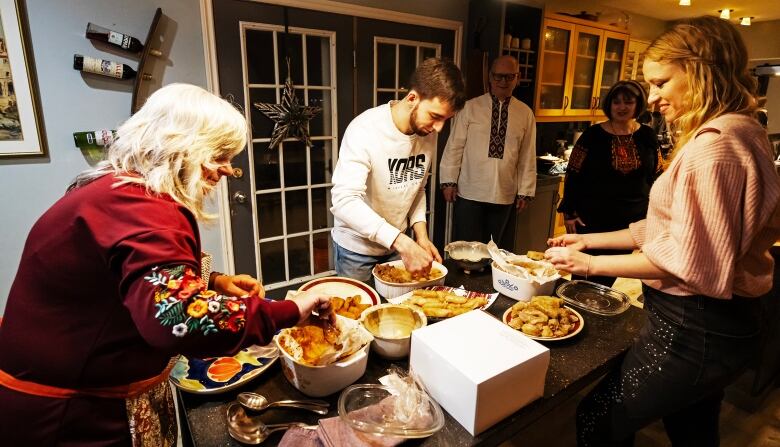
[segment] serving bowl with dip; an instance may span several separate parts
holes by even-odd
[[[363,311],[360,318],[360,322],[374,337],[372,344],[373,350],[382,357],[389,359],[399,359],[407,357],[410,351],[412,331],[427,325],[427,318],[421,309],[403,304],[386,303],[373,306]]]

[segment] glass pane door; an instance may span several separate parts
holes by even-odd
[[[622,63],[626,47],[626,42],[625,38],[619,38],[607,36],[605,43],[604,59],[599,90],[599,105],[603,102],[609,90],[614,84],[620,80]]]
[[[601,40],[601,32],[578,31],[575,49],[575,56],[573,72],[570,108],[572,112],[581,111],[589,114],[595,104],[594,97],[594,87],[596,83],[596,69]]]
[[[570,27],[549,25],[545,27],[541,56],[542,71],[539,82],[539,90],[538,109],[558,109],[562,112],[565,106],[565,88],[568,63],[568,52],[572,31]]]
[[[286,36],[281,26],[242,22],[243,43],[242,48],[245,67],[245,109],[249,117],[252,134],[248,152],[254,188],[255,242],[257,269],[266,289],[270,290],[314,276],[333,273],[330,233],[333,223],[330,198],[331,178],[336,152],[337,124],[335,66],[335,32],[291,27]],[[271,150],[268,145],[275,124],[256,109],[254,102],[281,103],[288,74],[294,84],[294,93],[300,103],[323,109],[308,124],[312,145],[293,139],[287,139]],[[290,58],[290,69],[288,73],[286,58]]]

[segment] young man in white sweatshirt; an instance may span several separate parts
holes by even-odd
[[[332,203],[331,211],[335,218],[332,236],[334,243],[336,271],[340,275],[364,281],[370,279],[374,265],[400,256],[407,270],[413,273],[427,273],[433,260],[441,262],[441,255],[428,237],[426,217],[425,177],[436,154],[437,135],[446,121],[462,108],[465,102],[465,88],[460,70],[450,60],[431,58],[418,65],[410,80],[410,89],[405,98],[367,110],[354,119],[347,128],[341,143],[338,161],[333,174]],[[410,225],[416,238],[411,238],[404,233]]]

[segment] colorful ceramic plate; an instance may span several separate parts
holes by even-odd
[[[569,306],[563,306],[566,308],[578,317],[579,321],[575,323],[575,328],[566,335],[561,337],[547,337],[535,336],[527,334],[518,329],[516,330],[529,338],[540,341],[557,341],[567,339],[573,337],[583,330],[584,324],[584,320],[581,314]],[[509,307],[504,313],[501,320],[506,324],[509,325],[511,310],[513,308]]]
[[[203,394],[216,394],[228,391],[240,386],[259,375],[273,364],[278,359],[278,349],[272,344],[267,346],[260,346],[254,345],[241,351],[233,357],[215,357],[203,359],[190,359],[183,355],[179,357],[170,374],[170,381],[177,387],[187,392]]]
[[[323,277],[308,282],[302,285],[298,290],[303,291],[313,290],[333,296],[342,298],[346,298],[357,295],[361,295],[361,303],[375,305],[380,303],[380,299],[378,293],[371,287],[360,281],[349,278],[341,277]]]

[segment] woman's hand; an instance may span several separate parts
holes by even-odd
[[[299,324],[309,317],[313,311],[317,311],[320,316],[324,318],[328,318],[332,323],[335,323],[335,314],[332,310],[330,301],[331,299],[330,295],[312,291],[306,291],[293,295],[290,299],[295,302],[299,309]]]
[[[581,252],[568,246],[554,246],[545,251],[545,259],[552,263],[554,268],[587,277],[590,269],[591,256]]]
[[[564,219],[565,226],[567,234],[577,234],[576,226],[579,224],[581,226],[586,226],[584,222],[577,216],[572,217],[574,218],[568,219]]]
[[[573,250],[582,251],[588,248],[583,235],[579,234],[565,234],[555,238],[551,238],[547,240],[548,246],[553,247],[567,247]]]
[[[247,274],[233,275],[216,274],[213,278],[213,289],[217,292],[223,295],[239,297],[248,295],[262,298],[265,296],[265,292],[260,282],[256,279]]]

